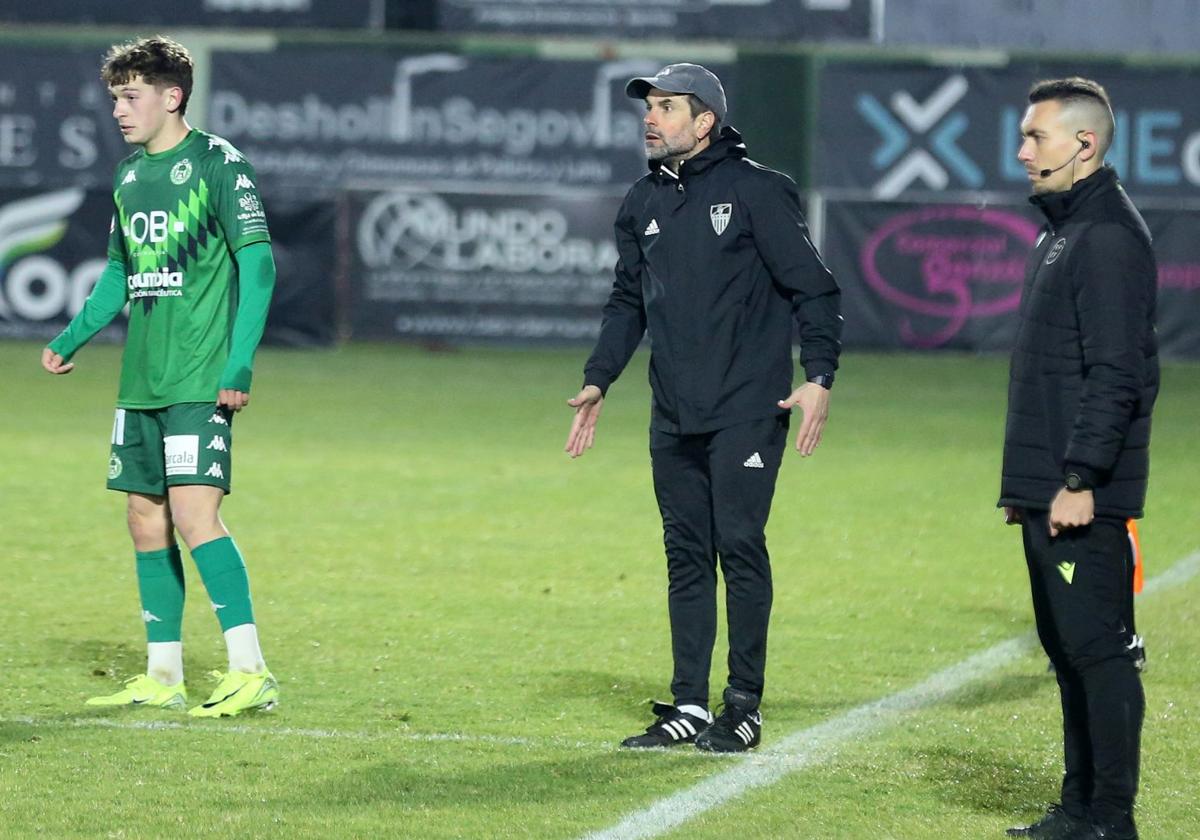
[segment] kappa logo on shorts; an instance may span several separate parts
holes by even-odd
[[[110,455],[110,459],[108,471],[108,479],[113,480],[117,478],[121,475],[123,468],[122,462],[118,455],[115,452]]]
[[[222,413],[218,411],[219,412],[215,412],[208,422],[211,423],[215,423],[221,425],[228,425],[228,422]]]
[[[167,476],[184,475],[197,475],[198,469],[199,435],[173,435],[164,437],[164,455],[165,471]]]
[[[213,462],[204,474],[206,477],[210,477],[224,479],[223,471],[219,463]]]
[[[228,450],[223,438],[219,435],[214,435],[212,439],[206,447],[206,450],[215,450],[225,452]]]
[[[156,622],[160,622],[161,624],[161,619],[149,611],[144,609],[141,614],[142,615],[142,619],[145,623]]]

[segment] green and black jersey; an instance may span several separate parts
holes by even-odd
[[[117,406],[138,409],[159,408],[180,403],[214,401],[220,387],[248,388],[249,360],[230,357],[247,351],[233,342],[233,326],[239,300],[236,252],[247,245],[271,241],[253,167],[227,140],[193,129],[180,144],[165,152],[150,154],[141,149],[118,164],[114,179],[115,209],[108,249],[109,263],[124,266],[124,302],[129,304],[129,322]],[[97,318],[116,316],[99,303],[90,314],[87,306],[50,347],[69,359],[99,328]],[[244,387],[229,380],[234,369],[247,371]],[[247,348],[251,359],[258,338]],[[104,297],[99,286],[92,297]]]

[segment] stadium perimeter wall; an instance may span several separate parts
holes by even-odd
[[[1192,95],[1200,68],[1195,64],[986,52],[921,54],[869,49],[472,38],[198,31],[174,33],[196,50],[201,70],[189,117],[239,146],[256,166],[271,218],[281,279],[267,334],[272,341],[315,345],[355,337],[439,342],[588,343],[593,339],[615,259],[610,224],[624,189],[644,171],[638,104],[622,95],[624,80],[678,59],[704,61],[727,81],[731,123],[743,131],[754,157],[795,177],[807,194],[814,237],[845,289],[848,348],[1004,351],[1011,341],[1023,259],[1039,223],[1025,200],[1027,185],[1014,159],[1024,92],[1033,79],[1070,73],[1090,74],[1107,85],[1117,105],[1118,136],[1110,158],[1153,229],[1160,262],[1160,337],[1167,355],[1200,357],[1200,243],[1192,233],[1200,219],[1200,105]],[[78,308],[102,268],[112,167],[128,151],[111,125],[110,103],[95,74],[104,48],[127,31],[0,31],[0,337],[49,338]]]

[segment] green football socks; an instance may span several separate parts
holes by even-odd
[[[136,569],[142,608],[142,617],[145,624],[148,643],[180,642],[185,595],[185,584],[180,550],[176,544],[165,548],[148,552],[136,552]]]
[[[231,537],[226,536],[194,547],[191,552],[223,632],[243,624],[253,624],[254,620],[247,573],[243,559]]]

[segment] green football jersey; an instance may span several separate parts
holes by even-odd
[[[229,352],[238,297],[238,268],[233,254],[245,245],[271,240],[252,165],[224,139],[193,129],[179,145],[157,155],[138,150],[119,164],[114,177],[115,212],[107,255],[126,266],[126,296],[130,310],[117,405],[123,408],[150,409],[187,402],[215,401]]]

